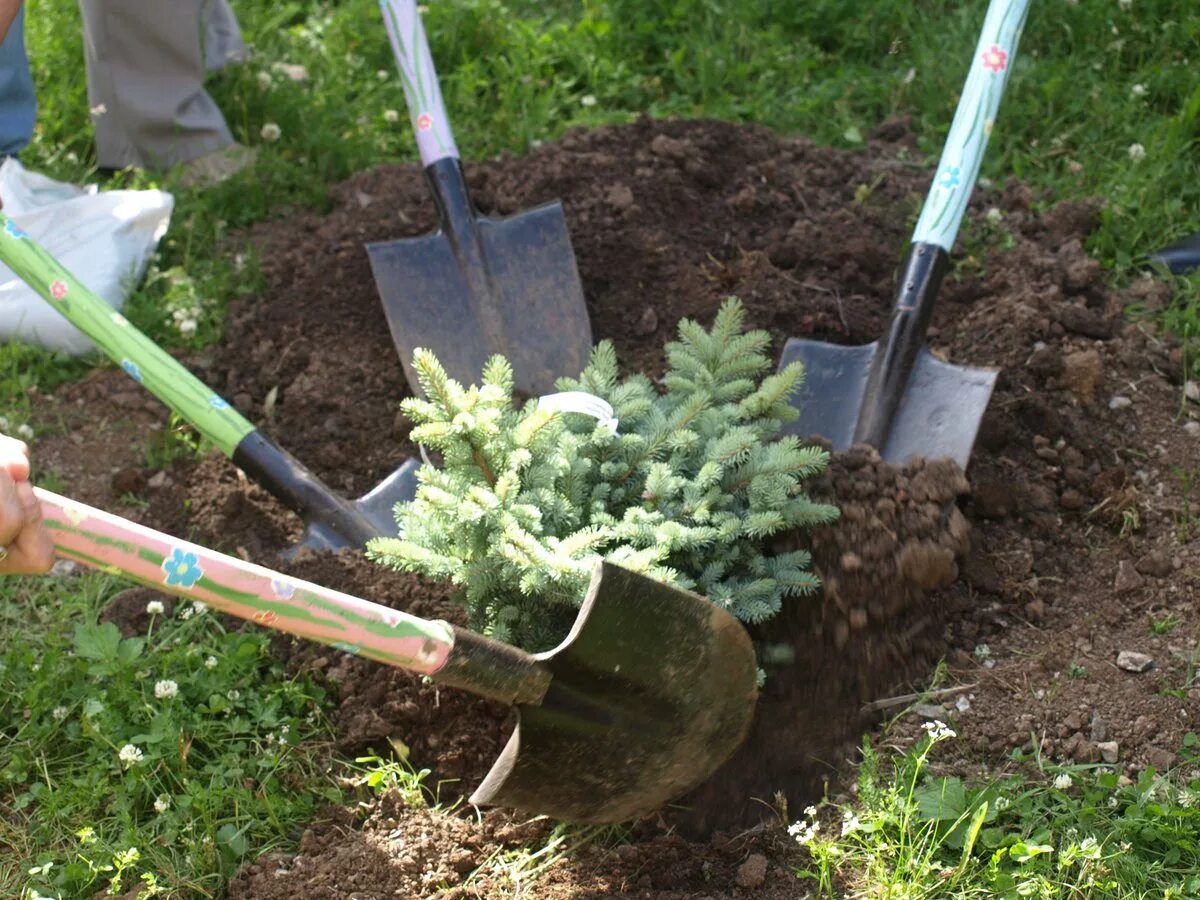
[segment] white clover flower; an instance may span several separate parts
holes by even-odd
[[[160,814],[165,813],[170,807],[170,798],[164,794],[157,797],[153,805],[155,810]]]
[[[27,424],[23,423],[17,427],[16,432],[19,438],[23,440],[31,440],[34,436],[34,430]]]
[[[1131,95],[1134,97],[1144,97],[1148,92],[1146,85],[1141,83],[1135,83],[1131,88]]]
[[[928,735],[931,741],[936,742],[956,737],[957,733],[941,721],[935,721],[933,722],[925,722],[922,726]]]
[[[990,223],[995,224],[1001,222],[1003,218],[1003,213],[998,207],[990,207],[985,214],[985,219]]]
[[[581,97],[580,101],[581,105],[588,108],[593,107],[597,104],[597,99],[593,94],[588,94]]]
[[[153,615],[161,615],[164,613],[165,609],[163,602],[159,600],[151,600],[146,605],[146,613]]]
[[[53,709],[51,715],[57,721],[62,721],[68,716],[68,710],[66,706],[59,705]]]
[[[180,619],[185,621],[190,619],[195,614],[195,610],[191,605],[180,610],[179,615]]]
[[[804,814],[809,818],[815,818],[817,811],[816,806],[811,805],[804,808]]]
[[[1123,11],[1128,11],[1132,8],[1133,0],[1118,0],[1118,4],[1119,8]]]
[[[1053,787],[1057,790],[1064,791],[1070,788],[1074,782],[1068,773],[1061,773],[1053,780]]]
[[[218,664],[218,659],[214,656],[210,655],[205,659],[204,664],[205,668],[210,669],[214,669]]]
[[[126,744],[118,751],[118,756],[124,767],[128,769],[142,761],[144,757],[143,751],[135,745],[131,744]]]
[[[194,601],[192,604],[193,611],[198,615],[202,615],[208,612],[209,608],[207,604],[201,601]]]
[[[843,822],[841,828],[841,836],[846,836],[861,828],[861,822],[857,815],[847,810],[843,815]]]
[[[195,334],[198,324],[197,319],[188,318],[179,322],[178,327],[181,336],[185,337],[189,337]]]
[[[268,122],[261,127],[260,134],[263,140],[269,143],[275,142],[279,140],[282,134],[281,127],[277,124],[272,122]]]
[[[806,845],[810,843],[814,840],[820,829],[820,823],[815,821],[811,822],[797,821],[788,827],[788,832],[800,845]]]
[[[1118,797],[1114,794],[1109,796],[1107,803],[1110,808],[1116,808],[1119,804]]]
[[[1137,162],[1145,158],[1146,154],[1145,147],[1139,143],[1132,143],[1129,147],[1127,152],[1131,161]]]
[[[974,654],[977,659],[981,660],[985,660],[991,657],[990,647],[986,643],[977,645],[974,649]]]
[[[379,81],[385,81],[388,79],[389,75],[388,71],[384,69],[380,69],[376,71],[376,76]]]
[[[400,113],[394,109],[387,109],[383,114],[385,121],[389,123],[397,123],[400,119]]]
[[[273,79],[270,73],[266,71],[261,71],[257,73],[256,79],[261,89],[268,89],[272,85]]]
[[[226,696],[228,700],[232,702],[236,702],[240,697],[240,692],[236,689],[231,689],[226,692]]]
[[[168,679],[156,681],[154,689],[154,694],[157,699],[174,699],[178,694],[178,685],[176,681]]]

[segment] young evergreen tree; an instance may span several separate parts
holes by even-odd
[[[453,582],[468,609],[473,628],[534,650],[552,646],[564,636],[599,557],[702,594],[746,622],[761,622],[778,612],[784,598],[811,593],[820,586],[804,550],[772,554],[767,545],[771,536],[832,521],[838,509],[813,501],[803,491],[803,480],[826,467],[827,452],[778,433],[797,413],[788,401],[803,379],[799,363],[771,375],[766,331],[744,331],[744,310],[733,297],[722,305],[710,332],[688,319],[678,324],[679,340],[666,345],[669,367],[661,392],[642,374],[620,379],[615,351],[608,341],[595,346],[588,366],[578,379],[559,379],[560,390],[592,393],[612,405],[614,424],[531,400],[518,409],[512,399],[512,367],[500,356],[485,365],[481,385],[465,387],[449,378],[432,353],[418,349],[413,358],[425,396],[405,399],[401,408],[415,423],[410,439],[441,454],[441,466],[422,466],[415,500],[397,506],[399,537],[372,540],[367,554],[390,567]]]

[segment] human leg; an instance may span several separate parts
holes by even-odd
[[[0,156],[15,155],[28,144],[32,136],[36,115],[36,101],[31,73],[25,47],[24,30],[24,9],[17,13],[7,34],[0,46]]]
[[[92,107],[98,165],[105,168],[141,167],[162,168],[203,157],[233,145],[233,139],[219,108],[203,87],[207,63],[205,48],[205,12],[212,0],[78,0],[83,17],[89,100]]]

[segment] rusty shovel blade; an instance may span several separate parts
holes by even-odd
[[[650,813],[705,780],[741,743],[750,727],[757,696],[755,655],[748,633],[732,615],[702,597],[606,563],[599,563],[571,633],[558,648],[535,657],[553,675],[545,695],[538,704],[518,704],[518,724],[505,749],[470,801],[482,805],[502,805],[537,811],[565,821],[617,824]]]

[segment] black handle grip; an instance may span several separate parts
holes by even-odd
[[[854,443],[866,443],[882,450],[929,324],[939,288],[948,265],[949,255],[939,245],[919,242],[911,246],[904,265],[892,315],[887,331],[879,342],[868,377],[854,435]]]
[[[349,501],[333,493],[329,487],[300,462],[256,429],[241,440],[232,455],[233,462],[249,476],[264,486],[278,499],[302,517],[306,523],[318,523],[327,527],[345,542],[343,546],[362,547],[372,538],[382,536],[382,532]]]

